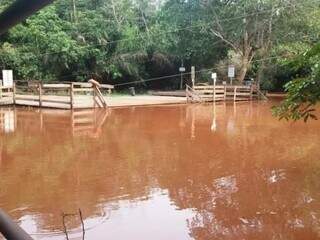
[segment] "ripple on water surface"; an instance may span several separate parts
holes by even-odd
[[[0,110],[0,207],[7,211],[20,225],[36,239],[64,239],[62,213],[77,213],[81,208],[86,232],[86,239],[137,239],[142,240],[195,239],[199,240],[226,239],[320,239],[320,163],[318,158],[320,151],[320,122],[299,123],[281,122],[271,116],[270,108],[273,103],[242,103],[236,104],[169,106],[77,111],[11,109],[6,107]],[[82,231],[80,217],[68,216],[65,222],[71,239],[81,239]]]

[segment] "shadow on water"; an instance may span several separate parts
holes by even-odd
[[[298,239],[318,239],[320,232],[320,186],[319,181],[320,165],[318,157],[320,150],[319,122],[301,123],[280,122],[270,114],[271,103],[250,103],[151,107],[114,109],[107,112],[73,113],[65,111],[10,109],[1,109],[0,166],[0,207],[5,209],[30,233],[37,239],[62,239],[61,212],[75,212],[79,207],[83,211],[88,239]],[[74,239],[79,236],[80,222],[71,220],[67,226],[74,231]]]

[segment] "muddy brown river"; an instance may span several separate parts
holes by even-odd
[[[196,240],[231,239],[262,240],[320,239],[320,120],[307,123],[278,121],[271,115],[270,108],[275,102],[205,105],[143,107],[103,110],[73,111],[0,108],[0,206],[35,239],[66,239],[65,226],[69,239],[82,239],[82,225],[79,213],[80,208],[85,232],[85,239],[102,240]]]

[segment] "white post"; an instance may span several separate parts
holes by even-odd
[[[194,90],[195,82],[195,66],[192,66],[191,69],[191,73],[192,87]]]
[[[184,66],[183,67],[183,63],[182,61],[181,68],[180,66],[179,71],[181,76],[180,85],[180,89],[183,89],[183,74],[186,70]]]
[[[217,77],[217,73],[212,73],[213,85],[213,100],[215,103],[216,99],[216,85]]]

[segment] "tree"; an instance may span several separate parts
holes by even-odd
[[[249,0],[155,0],[151,1],[141,0],[76,0],[61,0],[55,2],[51,7],[44,9],[0,38],[0,67],[14,69],[16,77],[22,79],[36,79],[50,81],[84,80],[93,77],[101,81],[116,84],[125,84],[135,82],[144,87],[150,86],[143,79],[177,74],[182,60],[188,70],[192,64],[199,69],[216,67],[220,65],[229,65],[231,55],[239,63],[238,80],[242,81],[249,74],[267,83],[273,81],[276,86],[285,81],[277,72],[282,72],[289,80],[295,75],[295,71],[279,69],[283,60],[298,54],[313,45],[318,37],[319,27],[319,12],[313,10],[319,5],[318,0]],[[165,80],[156,85],[167,88],[173,88],[178,84]],[[3,0],[0,4],[0,10],[4,9],[11,1]],[[204,80],[209,78],[209,70],[204,73]],[[271,56],[277,60],[267,60]]]
[[[315,107],[318,102],[320,102],[320,68],[319,64],[320,58],[320,42],[310,50],[289,64],[296,70],[299,70],[300,73],[297,78],[293,80],[286,84],[285,88],[287,92],[287,97],[285,101],[278,107],[274,107],[274,114],[280,117],[280,119],[288,119],[297,120],[302,119],[306,121],[311,118],[313,119],[317,119],[317,116],[315,114]]]
[[[228,48],[235,52],[236,55],[240,56],[240,67],[237,79],[241,82],[245,79],[246,75],[252,64],[253,58],[265,58],[273,46],[274,42],[279,40],[279,35],[283,34],[283,26],[285,26],[283,20],[295,16],[295,11],[300,9],[301,2],[294,0],[283,1],[277,0],[266,0],[262,1],[256,0],[231,1],[228,0],[224,1],[209,1],[202,6],[207,10],[206,18],[209,24],[203,26],[203,30],[208,32],[214,36],[218,37]],[[282,30],[281,34],[277,33],[278,30]]]

